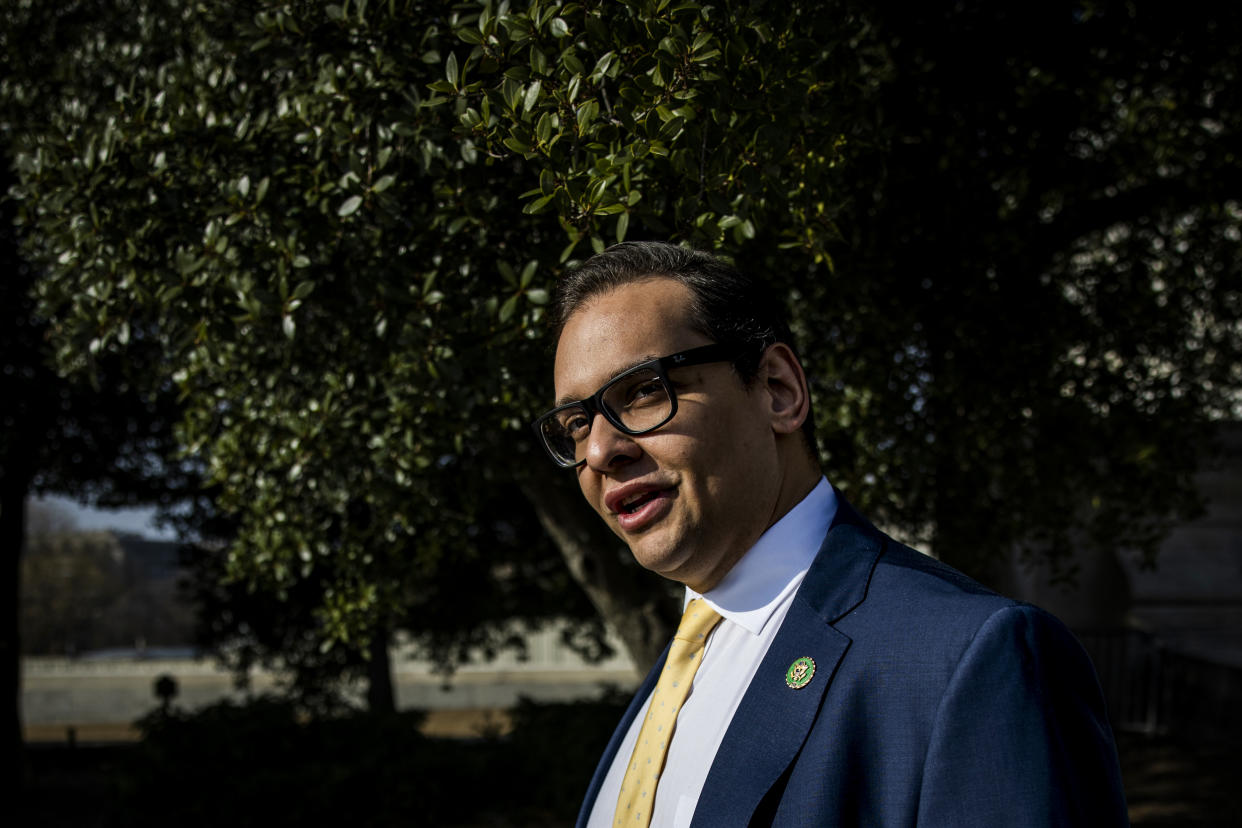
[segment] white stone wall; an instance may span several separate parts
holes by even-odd
[[[29,727],[60,729],[90,725],[123,725],[131,723],[159,706],[153,689],[157,678],[169,674],[179,683],[174,705],[184,709],[196,709],[226,699],[242,702],[248,694],[235,689],[233,675],[207,659],[177,658],[135,658],[79,659],[28,657],[22,663],[22,721]],[[430,664],[393,654],[393,675],[398,709],[462,709],[510,707],[523,695],[544,701],[565,701],[596,696],[604,684],[634,688],[640,676],[627,657],[619,654],[598,665],[588,664],[560,644],[557,630],[545,630],[528,638],[529,659],[522,661],[507,651],[491,662],[465,665],[449,678],[433,673]],[[276,676],[258,669],[250,677],[250,695],[275,689]]]

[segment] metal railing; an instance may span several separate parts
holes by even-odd
[[[1173,734],[1190,737],[1242,737],[1242,668],[1218,663],[1169,649],[1153,634],[1140,630],[1078,631],[1078,637],[1094,662],[1114,729],[1152,734]]]

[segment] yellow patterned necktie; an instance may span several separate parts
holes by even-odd
[[[693,677],[699,665],[708,634],[722,618],[704,600],[696,598],[687,605],[660,675],[621,787],[613,826],[639,826],[645,828],[650,825],[655,792],[663,767],[678,713],[688,695]]]

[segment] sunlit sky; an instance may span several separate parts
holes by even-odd
[[[58,510],[63,510],[72,520],[73,528],[84,530],[105,529],[134,533],[153,539],[175,539],[171,529],[156,527],[153,522],[155,510],[151,508],[102,510],[82,505],[71,499],[53,495],[39,498],[31,498],[30,503],[46,503]]]

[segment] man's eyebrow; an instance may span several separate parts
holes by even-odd
[[[648,355],[639,357],[624,367],[614,373],[603,385],[605,385],[618,377],[635,368],[646,363],[655,361],[661,358],[659,355],[649,354]],[[581,402],[582,398],[564,395],[556,399],[552,407],[558,407],[576,402]]]

